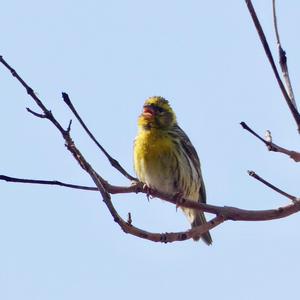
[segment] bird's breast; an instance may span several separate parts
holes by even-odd
[[[174,175],[178,170],[176,155],[175,154],[173,141],[165,134],[145,131],[139,134],[135,141],[134,158],[134,164],[136,173],[140,180],[145,183],[150,187],[167,193],[173,193],[175,189]]]

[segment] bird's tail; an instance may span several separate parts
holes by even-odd
[[[203,212],[197,213],[194,220],[191,224],[191,226],[192,228],[206,223],[206,220]],[[207,245],[211,245],[212,243],[212,239],[210,234],[208,230],[207,232],[201,235],[201,236],[196,237],[192,238],[195,240],[193,241],[197,241],[201,238]]]

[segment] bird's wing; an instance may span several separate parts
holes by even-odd
[[[185,150],[196,169],[199,177],[200,179],[200,184],[201,184],[199,192],[199,201],[206,203],[206,192],[204,182],[202,177],[200,161],[197,153],[193,145],[188,137],[184,131],[177,125],[176,124],[176,129],[175,129],[177,132],[181,137],[180,141],[183,148]]]

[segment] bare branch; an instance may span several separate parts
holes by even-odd
[[[128,214],[127,223],[130,225],[132,225],[132,219],[131,214],[129,211]]]
[[[300,162],[300,153],[295,151],[289,151],[289,156],[296,162]]]
[[[265,210],[248,210],[225,206],[224,207],[212,205],[210,204],[192,201],[184,198],[181,199],[179,204],[175,194],[175,196],[153,190],[151,190],[151,196],[164,200],[175,205],[183,207],[190,208],[201,211],[214,214],[218,216],[223,216],[224,220],[245,221],[264,221],[282,218],[300,211],[300,203],[299,198],[294,197],[296,203],[275,209]],[[127,187],[125,192],[142,192],[146,194],[150,191],[145,187],[141,190],[140,183],[136,186]],[[106,188],[108,192],[113,194],[115,192],[115,188],[120,191],[120,187],[116,187],[108,184]]]
[[[266,210],[247,210],[226,206],[224,207],[201,203],[182,198],[179,204],[175,196],[152,190],[151,195],[158,198],[179,206],[189,208],[214,214],[218,216],[223,216],[224,220],[247,221],[265,221],[275,219],[282,218],[297,212],[300,210],[299,199],[293,196],[294,205],[290,205],[276,209]],[[104,185],[106,191],[111,194],[130,193],[136,193],[143,192],[146,196],[149,190],[140,183],[128,187],[124,187],[111,185],[106,182]],[[33,183],[47,184],[47,181],[37,181],[13,178],[1,175],[0,180],[5,180],[14,182]],[[62,184],[61,186],[71,187],[76,186],[69,184]],[[82,189],[91,190],[95,189],[91,187],[82,187]],[[50,184],[54,184],[51,181]]]
[[[293,104],[287,92],[278,72],[276,65],[267,41],[263,30],[257,16],[251,0],[245,0],[247,6],[255,26],[261,41],[266,54],[271,66],[276,79],[281,91],[288,106],[290,110],[297,125],[298,132],[300,133],[300,116],[296,108]]]
[[[125,233],[128,233],[143,239],[146,239],[155,242],[168,243],[178,241],[182,241],[187,240],[200,235],[210,230],[224,222],[224,216],[217,216],[208,222],[202,225],[198,226],[186,231],[179,232],[157,233],[153,233],[142,230],[135,227],[131,224],[126,222],[127,223],[122,223],[122,228]],[[120,220],[114,220],[120,224]]]
[[[26,90],[27,92],[35,102],[41,109],[43,112],[45,116],[45,118],[49,119],[54,125],[62,134],[62,136],[65,132],[65,131],[59,123],[53,116],[51,111],[47,110],[47,109],[42,102],[37,96],[33,89],[27,85],[27,84],[11,66],[4,60],[3,56],[0,55],[0,63],[2,63],[11,73],[13,77],[15,77]]]
[[[248,171],[249,176],[250,176],[261,182],[267,186],[275,191],[291,200],[294,204],[297,200],[298,202],[298,198],[294,196],[289,194],[278,188],[264,179],[258,175],[253,171]]]
[[[289,74],[288,70],[286,53],[283,49],[281,45],[278,27],[276,12],[276,1],[274,0],[272,1],[273,13],[273,19],[275,32],[277,43],[279,55],[279,61],[284,80],[285,80],[285,85],[290,99],[297,111],[297,107],[293,91]]]
[[[72,124],[72,118],[69,122],[67,129],[67,132],[70,133]]]
[[[22,183],[30,184],[49,185],[58,186],[76,189],[93,191],[97,191],[99,190],[95,187],[91,187],[78,185],[70,184],[55,180],[51,181],[47,180],[43,180],[25,179],[18,178],[2,175],[0,175],[0,180],[7,181],[7,182]]]
[[[27,111],[36,117],[41,118],[47,118],[45,114],[42,114],[35,112],[29,108],[26,108]]]
[[[151,190],[151,196],[164,200],[175,205],[214,214],[217,216],[222,216],[222,222],[227,220],[242,221],[266,221],[276,219],[283,218],[300,211],[300,199],[293,196],[294,203],[286,206],[268,210],[248,210],[225,206],[218,206],[189,200],[184,198],[178,204],[178,199],[172,195],[153,190]],[[140,183],[135,184],[128,187],[116,186],[103,182],[104,184],[103,188],[110,194],[131,193],[136,193],[143,192],[145,195],[150,191]],[[119,224],[125,232],[131,233],[126,225],[126,230],[121,226],[125,226],[122,222],[128,223],[128,221],[124,221],[116,214],[113,219],[119,221],[123,224]],[[24,183],[30,183],[30,180],[20,179],[13,178],[13,180],[6,180],[16,182],[19,180]],[[0,180],[5,180],[10,177],[1,175]],[[93,188],[87,188],[87,190],[93,190]],[[138,232],[137,227],[133,231]],[[145,231],[142,231],[143,235]],[[36,183],[38,182],[31,182]]]
[[[251,129],[245,122],[240,122],[241,126],[246,130],[256,137],[265,144],[269,151],[277,152],[282,153],[288,156],[294,160],[296,162],[300,162],[300,154],[299,152],[286,149],[280,146],[279,146],[271,141],[267,140],[264,139]]]
[[[129,174],[120,164],[116,159],[112,158],[109,154],[104,148],[96,139],[89,129],[87,127],[78,113],[71,101],[68,94],[63,92],[62,97],[65,103],[69,108],[75,116],[81,125],[89,136],[103,153],[107,158],[113,167],[117,169],[123,175],[130,180],[137,180],[137,179]]]
[[[240,124],[244,129],[248,131],[253,135],[263,142],[263,144],[264,142],[266,146],[269,146],[270,143],[269,142],[265,140],[261,137],[249,127],[246,123],[242,121]]]

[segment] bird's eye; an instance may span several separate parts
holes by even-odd
[[[161,107],[156,107],[156,110],[160,113],[161,113],[165,110]]]

